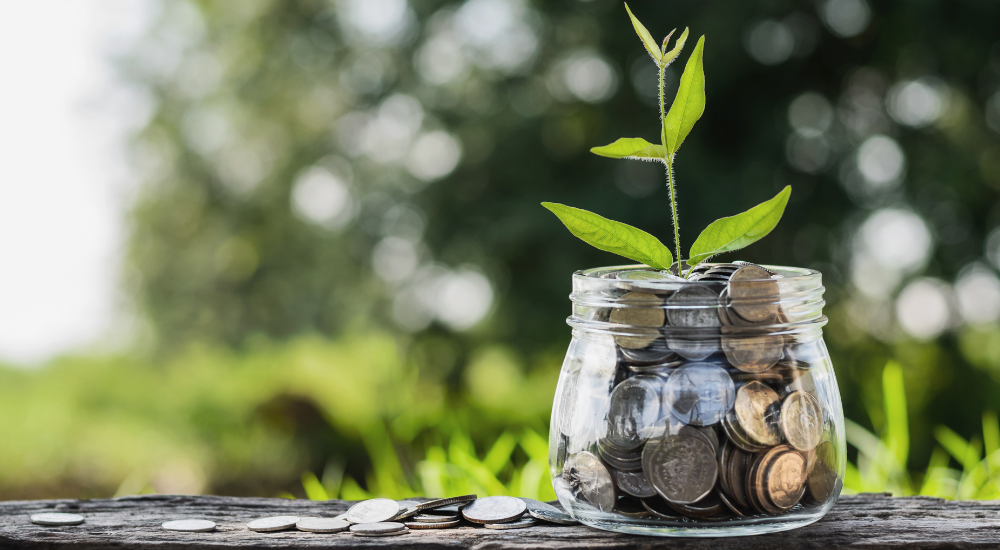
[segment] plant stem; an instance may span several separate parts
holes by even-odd
[[[683,274],[679,229],[673,171],[672,166],[674,158],[674,153],[669,153],[664,161],[666,166],[668,187],[669,191],[675,243],[676,259],[678,267],[677,274],[682,276]],[[666,67],[662,64],[659,68],[659,99],[661,122],[661,143],[666,148],[665,121],[664,83],[665,71]]]

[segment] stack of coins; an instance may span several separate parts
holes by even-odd
[[[661,272],[631,270],[612,275],[617,281],[616,306],[605,317],[613,325],[614,359],[594,347],[610,346],[610,339],[592,338],[571,351],[556,407],[556,468],[563,473],[554,483],[561,498],[631,518],[717,521],[760,514],[779,515],[802,505],[826,503],[838,490],[836,449],[830,434],[831,411],[819,397],[810,371],[816,361],[823,361],[822,341],[787,330],[789,319],[780,303],[780,275],[755,264],[736,262],[695,267],[690,277],[697,285]]]

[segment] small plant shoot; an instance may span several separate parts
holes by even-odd
[[[664,96],[665,70],[678,58],[690,34],[686,28],[668,52],[668,46],[675,31],[671,31],[659,45],[646,28],[633,14],[626,3],[625,8],[644,47],[659,69],[658,89],[661,132],[658,144],[642,138],[620,138],[613,143],[590,149],[593,154],[610,158],[660,162],[665,166],[673,228],[674,253],[658,239],[646,232],[631,226],[607,219],[594,213],[556,203],[542,203],[544,207],[553,212],[575,236],[601,250],[614,253],[657,269],[681,274],[681,265],[692,267],[716,255],[741,249],[766,236],[779,222],[792,190],[788,185],[773,198],[742,213],[714,221],[697,237],[686,258],[682,254],[675,188],[674,160],[684,141],[704,112],[706,103],[703,61],[705,37],[700,37],[684,68],[675,97],[668,110]]]

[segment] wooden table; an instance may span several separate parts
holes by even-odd
[[[253,518],[276,515],[331,516],[346,510],[351,502],[196,496],[153,495],[110,499],[22,501],[0,502],[0,550],[41,549],[90,550],[127,549],[190,550],[230,548],[280,548],[363,547],[441,549],[613,548],[618,549],[689,548],[705,549],[874,548],[1000,548],[1000,501],[949,501],[925,497],[894,498],[879,494],[844,496],[823,520],[804,528],[776,534],[747,537],[693,539],[644,537],[610,533],[582,526],[537,526],[523,529],[500,531],[478,528],[414,531],[398,537],[362,538],[347,534],[315,534],[299,532],[257,533],[247,530],[245,524]],[[29,523],[31,513],[63,511],[86,515],[86,523],[72,527],[44,527]],[[165,531],[159,527],[164,520],[202,518],[216,521],[219,530],[208,533],[181,533]]]

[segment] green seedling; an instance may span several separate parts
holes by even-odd
[[[689,30],[685,29],[671,50],[666,50],[674,31],[671,31],[659,46],[644,25],[634,16],[626,4],[626,9],[636,32],[659,70],[659,113],[661,121],[660,144],[653,144],[642,138],[621,138],[611,144],[590,149],[592,153],[609,158],[661,162],[665,166],[673,228],[676,257],[676,274],[680,274],[683,264],[692,267],[716,255],[741,249],[766,236],[779,222],[792,190],[788,185],[773,198],[742,213],[714,221],[696,239],[686,259],[682,258],[675,188],[674,160],[682,144],[704,112],[706,102],[703,57],[705,37],[700,37],[684,69],[674,101],[667,111],[664,96],[664,78],[667,67],[676,60],[688,38]],[[646,232],[626,224],[607,219],[591,212],[555,203],[543,202],[543,206],[553,212],[575,236],[601,250],[617,254],[660,270],[674,270],[674,257],[669,248],[658,239]]]

